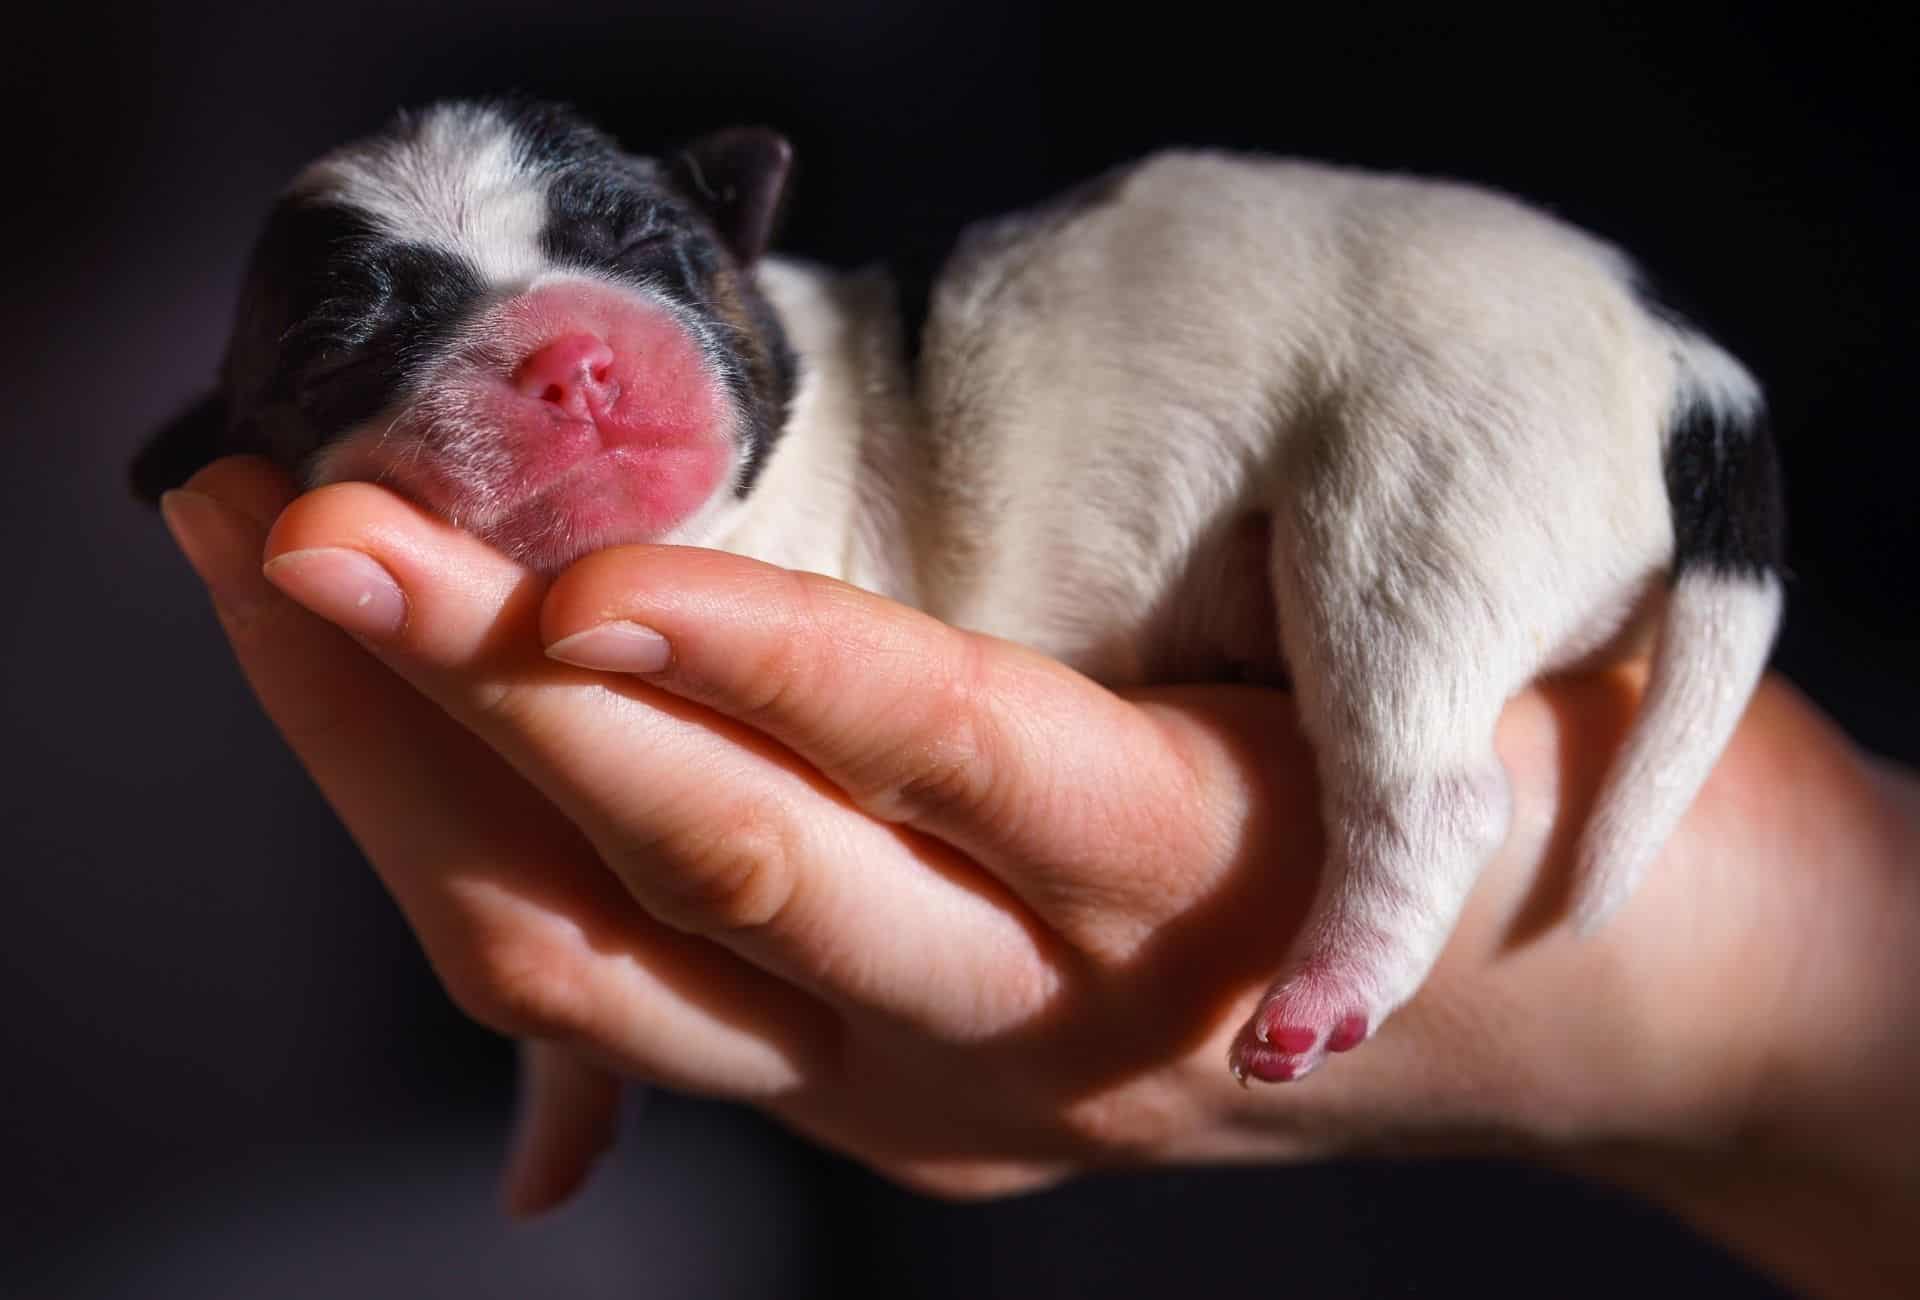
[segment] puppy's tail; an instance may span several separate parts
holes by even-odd
[[[1580,934],[1596,930],[1632,892],[1642,873],[1686,812],[1736,728],[1768,659],[1781,614],[1784,514],[1778,464],[1760,389],[1734,359],[1675,318],[1663,314],[1661,325],[1677,362],[1678,382],[1663,464],[1675,536],[1670,594],[1640,713],[1607,776],[1579,850],[1572,919]]]

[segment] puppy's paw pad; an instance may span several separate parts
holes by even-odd
[[[1283,1025],[1270,1025],[1263,1022],[1262,1017],[1256,1015],[1253,1022],[1256,1039],[1276,1051],[1291,1055],[1307,1055],[1317,1046],[1320,1036],[1315,1029],[1303,1026]]]
[[[1329,1035],[1327,1046],[1329,1052],[1339,1053],[1349,1051],[1363,1043],[1370,1034],[1369,1016],[1355,1013],[1342,1018],[1334,1027]]]
[[[1258,1042],[1249,1032],[1243,1031],[1230,1054],[1230,1066],[1235,1077],[1244,1085],[1253,1080],[1269,1083],[1288,1082],[1302,1077],[1313,1068],[1314,1061],[1306,1054],[1284,1052]]]

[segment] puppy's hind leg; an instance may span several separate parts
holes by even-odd
[[[1406,570],[1388,573],[1361,591],[1301,564],[1295,551],[1293,576],[1279,575],[1286,647],[1303,722],[1316,749],[1328,843],[1317,894],[1282,972],[1232,1046],[1231,1065],[1237,1077],[1276,1081],[1297,1080],[1331,1053],[1354,1049],[1418,989],[1445,944],[1479,870],[1505,840],[1511,813],[1509,783],[1492,745],[1496,720],[1510,690],[1498,633],[1483,600],[1431,590],[1438,577]]]

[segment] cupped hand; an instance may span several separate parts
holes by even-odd
[[[1226,1069],[1229,1040],[1275,972],[1312,892],[1321,843],[1311,760],[1284,694],[1228,686],[1115,694],[1031,651],[959,630],[841,583],[707,550],[628,546],[587,557],[550,584],[378,487],[340,484],[300,497],[261,461],[219,462],[165,505],[260,699],[386,882],[454,998],[481,1022],[532,1043],[527,1116],[509,1184],[522,1211],[562,1200],[606,1141],[621,1077],[747,1101],[903,1182],[961,1196],[1017,1189],[1111,1163],[1294,1158],[1361,1147],[1518,1143],[1549,1148],[1743,1140],[1793,1127],[1787,1082],[1814,1078],[1835,1046],[1879,1031],[1830,1012],[1878,993],[1820,954],[1867,919],[1887,881],[1856,865],[1849,902],[1833,903],[1837,872],[1897,831],[1854,751],[1784,687],[1766,686],[1719,771],[1639,895],[1600,937],[1576,941],[1561,922],[1569,847],[1638,694],[1632,671],[1553,684],[1514,701],[1498,735],[1515,786],[1516,824],[1424,991],[1366,1046],[1298,1084],[1240,1089]],[[1795,866],[1818,834],[1824,869]]]

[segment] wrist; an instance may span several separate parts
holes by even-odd
[[[1598,1145],[1573,1155],[1568,1163],[1635,1188],[1813,1295],[1910,1296],[1920,1288],[1920,1088],[1920,1044],[1910,1028],[1920,1017],[1920,997],[1906,956],[1920,947],[1920,779],[1866,760],[1823,718],[1792,694],[1774,689],[1757,704],[1747,742],[1730,754],[1722,798],[1744,791],[1751,803],[1735,809],[1747,835],[1722,844],[1748,859],[1753,904],[1732,969],[1748,993],[1766,990],[1746,1007],[1755,1016],[1749,1074],[1733,1076],[1724,1111],[1731,1123],[1716,1132],[1682,1129],[1650,1132],[1639,1144]]]
[[[1920,1041],[1911,1028],[1920,1018],[1920,996],[1909,957],[1920,944],[1920,781],[1867,758],[1799,696],[1774,690],[1756,711],[1755,742],[1737,753],[1727,789],[1745,800],[1737,812],[1748,831],[1744,845],[1729,842],[1730,851],[1748,856],[1749,927],[1738,960],[1747,971],[1765,971],[1770,994],[1754,1011],[1767,1017],[1752,1030],[1765,1052],[1750,1087],[1738,1136],[1739,1152],[1806,1169],[1825,1168],[1850,1179],[1909,1178],[1920,1162]]]
[[[1543,1106],[1517,1109],[1519,1136],[1550,1149],[1633,1148],[1713,1161],[1760,1159],[1797,1167],[1826,1167],[1849,1177],[1902,1176],[1920,1164],[1920,1043],[1909,1029],[1920,1017],[1920,991],[1902,954],[1920,950],[1920,781],[1873,765],[1833,725],[1790,688],[1769,680],[1699,799],[1633,901],[1593,940],[1574,939],[1551,909],[1528,938],[1525,913],[1542,891],[1561,896],[1552,878],[1585,815],[1593,779],[1563,770],[1550,829],[1533,850],[1522,827],[1497,870],[1535,876],[1529,902],[1495,910],[1492,942],[1481,939],[1473,979],[1513,983],[1530,958],[1529,987],[1514,988],[1507,1045],[1515,1059],[1547,1062],[1526,1082]],[[1470,983],[1457,997],[1476,1002],[1487,995]]]

